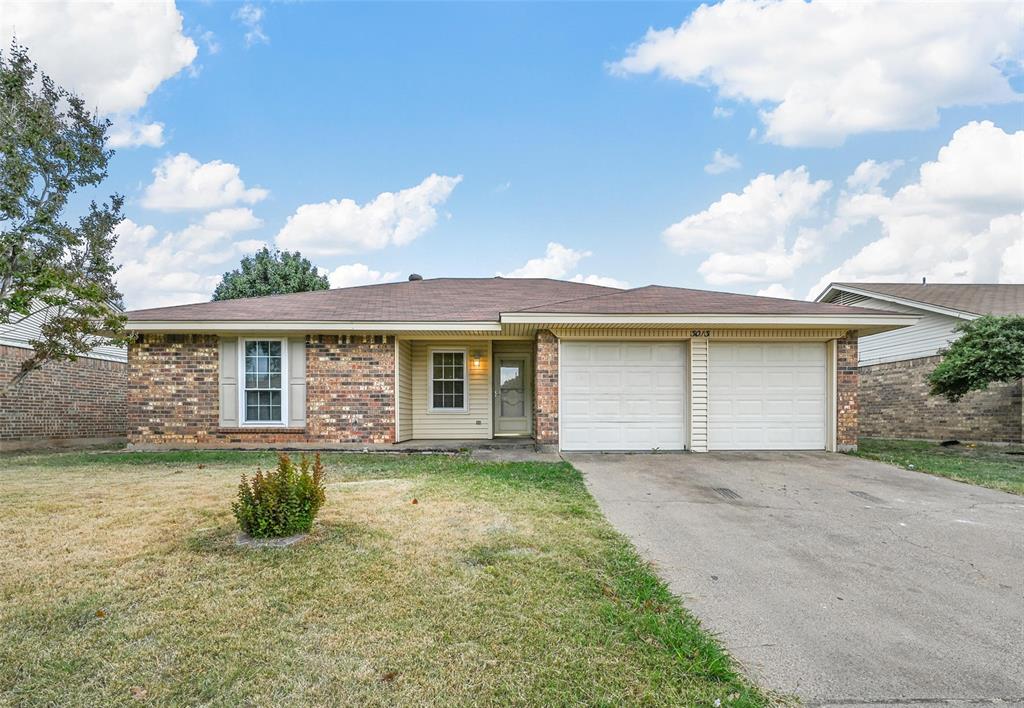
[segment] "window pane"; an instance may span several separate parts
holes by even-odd
[[[245,349],[245,353],[246,357],[255,356],[257,352],[257,342],[246,342]]]
[[[276,373],[269,376],[269,384],[270,388],[275,389],[279,389],[281,386],[281,377],[280,373]]]
[[[281,359],[278,357],[274,357],[269,359],[269,371],[272,373],[281,373]]]
[[[267,344],[269,349],[268,350],[269,355],[273,357],[281,357],[281,342],[275,341],[273,342],[268,342]]]

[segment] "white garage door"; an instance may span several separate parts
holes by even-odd
[[[712,343],[709,352],[709,450],[824,449],[826,440],[826,349],[823,343]]]
[[[685,360],[683,343],[591,342],[562,342],[560,356],[561,408],[561,447],[566,450],[683,450],[685,437]]]

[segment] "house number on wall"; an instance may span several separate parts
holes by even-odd
[[[711,331],[706,329],[692,329],[691,332],[691,337],[708,337],[711,335]]]

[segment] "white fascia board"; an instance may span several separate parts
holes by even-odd
[[[769,327],[780,326],[802,326],[858,328],[862,326],[896,328],[913,325],[921,318],[917,315],[891,314],[867,315],[863,314],[839,315],[832,314],[768,315],[738,314],[666,314],[650,315],[628,314],[569,314],[547,313],[509,313],[500,315],[502,323],[511,324],[582,324],[605,325],[639,324],[757,326]]]
[[[501,332],[501,324],[492,321],[474,322],[336,322],[314,321],[134,321],[129,320],[126,325],[126,329],[137,332],[270,332],[397,332],[434,331],[480,331]]]
[[[847,292],[868,297],[879,300],[887,301],[927,311],[951,316],[959,319],[972,320],[979,318],[979,314],[921,302],[913,299],[903,298],[876,291],[841,285],[831,285],[816,298],[815,302],[821,302],[833,292]]]

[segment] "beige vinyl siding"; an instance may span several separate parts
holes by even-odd
[[[690,416],[690,449],[694,452],[707,452],[708,448],[708,373],[709,353],[708,338],[693,338],[690,342],[690,399],[691,403]]]
[[[409,440],[414,437],[413,398],[412,343],[406,340],[398,340],[398,430],[397,441]]]
[[[420,440],[439,439],[488,439],[492,437],[491,398],[491,342],[478,340],[446,340],[417,340],[412,342],[412,421],[415,438]],[[433,412],[429,410],[428,394],[429,390],[428,353],[431,349],[465,350],[468,384],[468,409],[464,412]],[[480,353],[480,365],[477,369],[473,367],[473,352]]]
[[[868,307],[921,316],[920,320],[912,326],[860,338],[858,342],[859,365],[863,366],[881,363],[908,360],[936,355],[957,338],[954,328],[958,323],[966,321],[955,317],[878,299],[868,298],[858,303],[858,306]]]

